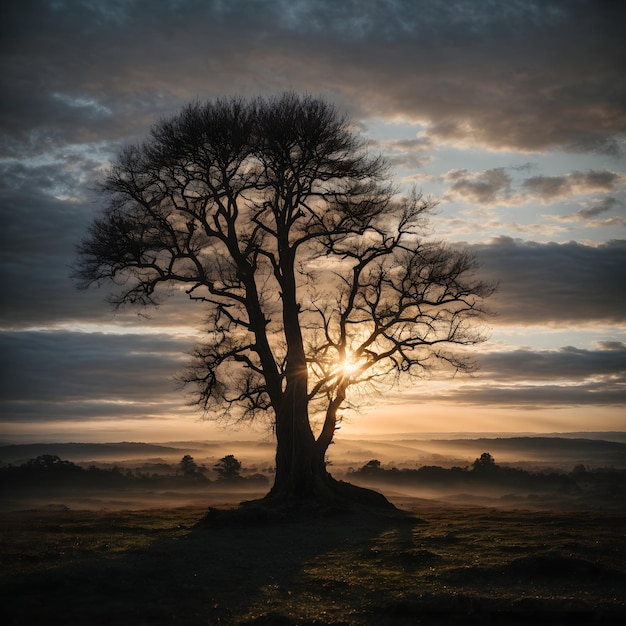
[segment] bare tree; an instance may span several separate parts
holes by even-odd
[[[277,439],[275,481],[268,500],[345,497],[350,488],[331,479],[324,458],[340,422],[339,410],[371,392],[369,388],[421,377],[439,361],[457,370],[471,370],[471,362],[449,350],[454,345],[470,345],[483,339],[473,322],[483,314],[482,301],[493,289],[475,277],[475,259],[428,238],[427,217],[436,203],[416,193],[400,200],[395,194],[384,159],[370,155],[348,119],[324,100],[288,93],[272,99],[230,99],[189,105],[179,114],[156,124],[146,142],[123,150],[101,186],[109,200],[80,247],[76,273],[81,287],[112,280],[119,287],[111,297],[116,306],[158,304],[165,284],[182,284],[190,299],[205,306],[209,315],[205,344],[198,347],[184,380],[197,390],[197,401],[209,417],[226,416],[236,420],[268,417]]]

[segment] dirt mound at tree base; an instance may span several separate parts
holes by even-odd
[[[213,527],[228,526],[242,526],[271,524],[284,521],[306,520],[358,513],[385,513],[400,516],[405,515],[385,498],[381,493],[345,482],[331,479],[331,490],[319,497],[298,499],[277,497],[270,494],[262,499],[240,503],[238,508],[222,509],[210,507],[206,515],[199,524]]]

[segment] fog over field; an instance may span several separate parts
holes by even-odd
[[[549,437],[529,436],[508,437],[486,436],[475,438],[420,438],[412,437],[384,440],[340,438],[330,449],[328,457],[329,469],[334,477],[380,491],[399,507],[413,509],[424,499],[485,506],[535,508],[572,507],[576,508],[597,507],[616,509],[626,506],[626,444],[624,433],[563,433]],[[229,506],[266,495],[273,481],[275,447],[271,438],[259,441],[175,442],[156,444],[123,442],[102,444],[86,443],[38,443],[0,446],[0,466],[3,470],[1,509],[6,511],[53,506],[74,509],[135,509],[194,505],[218,507]],[[19,473],[9,474],[46,455],[55,457],[67,463],[68,473],[55,475],[34,472],[23,484]],[[240,478],[223,481],[215,469],[216,462],[231,454],[241,462]],[[486,452],[498,472],[482,475],[475,471],[475,464]],[[181,468],[181,461],[185,455],[192,457],[201,474],[188,477]]]
[[[568,470],[580,464],[592,467],[612,466],[618,469],[626,468],[626,434],[620,432],[606,433],[559,433],[549,437],[522,435],[514,437],[491,434],[471,438],[460,434],[421,436],[408,434],[405,438],[382,439],[338,438],[330,448],[328,457],[333,473],[343,473],[376,458],[384,465],[402,468],[414,468],[424,465],[438,465],[442,467],[468,466],[485,451],[491,453],[498,462],[531,469],[550,468]],[[232,454],[241,460],[247,469],[272,467],[275,445],[270,437],[261,440],[172,442],[153,444],[134,442],[106,443],[39,443],[12,445],[0,445],[0,464],[16,464],[43,454],[52,454],[79,464],[128,464],[151,462],[177,463],[184,454],[190,454],[200,463],[213,463],[225,455]]]

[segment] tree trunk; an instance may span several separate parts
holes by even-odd
[[[276,471],[274,485],[264,500],[271,504],[300,506],[304,504],[323,509],[329,505],[334,508],[348,508],[355,505],[378,509],[396,509],[381,493],[333,479],[326,467],[325,455],[330,441],[322,436],[317,442],[309,425],[306,391],[306,379],[301,379],[296,385],[288,385],[285,394],[285,400],[277,416],[276,427],[277,446],[276,461]]]
[[[277,445],[275,482],[265,500],[271,503],[300,505],[305,502],[323,506],[327,504],[345,504],[345,500],[356,501],[369,505],[393,507],[381,494],[334,480],[326,468],[325,455],[334,433],[337,409],[345,396],[345,388],[341,389],[341,398],[330,408],[320,440],[316,441],[309,421],[308,408],[308,379],[307,364],[299,318],[300,309],[296,296],[296,282],[294,273],[295,249],[290,247],[287,232],[279,240],[281,268],[276,274],[282,289],[284,334],[287,346],[287,359],[285,373],[286,387],[276,411],[276,431]]]
[[[309,424],[306,390],[306,379],[292,382],[285,391],[283,405],[277,415],[276,424],[277,445],[275,482],[267,498],[289,501],[318,500],[330,496],[332,478],[325,468],[325,451],[321,453]]]

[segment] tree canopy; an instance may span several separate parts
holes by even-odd
[[[223,457],[213,466],[215,471],[216,471],[221,479],[226,480],[231,480],[240,478],[240,472],[242,468],[242,464],[234,455],[230,454]]]
[[[111,297],[115,306],[159,304],[169,291],[163,287],[176,286],[207,309],[206,340],[195,350],[193,363],[183,378],[195,389],[197,401],[209,417],[226,416],[236,420],[268,418],[277,436],[276,479],[272,495],[291,497],[319,496],[331,486],[323,459],[341,420],[339,409],[357,402],[359,390],[422,376],[442,362],[456,370],[472,370],[471,362],[450,348],[483,340],[476,320],[484,314],[483,301],[493,289],[474,275],[478,263],[468,254],[429,237],[428,217],[436,203],[416,192],[399,198],[384,158],[371,154],[349,119],[324,99],[288,93],[273,98],[227,99],[189,104],[178,114],[155,123],[146,142],[123,149],[101,186],[107,201],[80,247],[76,274],[80,287],[112,281],[116,286]]]

